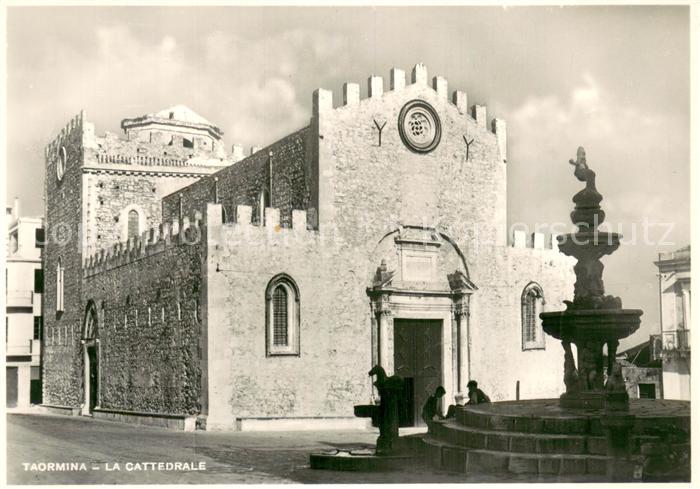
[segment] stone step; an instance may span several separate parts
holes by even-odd
[[[566,416],[554,415],[550,417],[538,415],[507,415],[482,412],[472,409],[457,409],[456,420],[462,425],[479,429],[498,431],[557,434],[587,434],[603,436],[604,432],[599,419],[591,418],[584,415],[572,415]]]
[[[426,435],[423,440],[426,446],[427,455],[433,466],[439,469],[463,473],[502,473],[548,475],[581,475],[585,474],[602,475],[606,473],[608,460],[608,456],[585,454],[554,454],[506,452],[483,449],[472,449],[448,443]]]
[[[431,427],[431,434],[440,439],[455,445],[473,449],[484,449],[496,451],[524,453],[565,454],[596,454],[603,455],[607,453],[607,445],[606,438],[602,436],[595,436],[540,433],[528,433],[513,431],[493,431],[480,429],[462,425],[455,420],[436,421]]]
[[[473,449],[483,449],[521,453],[572,454],[606,455],[608,449],[606,436],[570,435],[560,434],[493,431],[479,429],[461,425],[455,420],[451,419],[432,422],[430,434],[434,437],[455,445]],[[658,436],[632,435],[632,454],[639,454],[643,444],[658,443]]]
[[[575,411],[563,412],[558,406],[558,400],[535,400],[533,401],[509,401],[458,408],[456,412],[456,419],[459,424],[473,428],[493,431],[600,436],[605,436],[605,430],[601,423],[601,418],[605,413],[598,411]],[[635,415],[633,432],[638,435],[654,435],[661,433],[690,431],[690,422],[689,407],[670,405],[666,406],[661,400],[659,404],[639,402],[644,400],[634,400],[630,414]]]

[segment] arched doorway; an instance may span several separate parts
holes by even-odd
[[[442,408],[444,412],[454,395],[465,391],[470,372],[469,347],[469,311],[470,297],[478,289],[470,279],[465,258],[458,246],[450,237],[433,228],[414,225],[403,225],[382,237],[372,252],[371,260],[379,265],[366,291],[371,303],[372,363],[381,365],[388,375],[396,374],[404,378],[404,390],[400,415],[400,426],[424,426],[421,416],[423,404],[440,384],[446,391]]]
[[[91,415],[95,407],[97,407],[99,402],[99,350],[98,327],[98,315],[97,308],[91,299],[86,308],[83,329],[83,335],[81,341],[83,348],[83,360],[84,366],[83,383],[84,399],[82,411],[82,415]]]

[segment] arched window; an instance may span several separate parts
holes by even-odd
[[[97,309],[93,301],[91,299],[87,305],[86,310],[83,329],[83,339],[94,339],[98,337],[99,319]]]
[[[128,213],[128,230],[127,235],[128,239],[139,236],[139,215],[137,211],[132,209]]]
[[[276,286],[273,292],[272,306],[273,312],[273,347],[284,346],[288,346],[288,297],[287,288],[281,284]]]
[[[522,350],[537,349],[542,349],[545,347],[544,336],[541,326],[539,315],[543,311],[544,299],[544,294],[540,285],[534,282],[530,282],[524,289],[521,298],[522,341]]]
[[[64,308],[64,285],[63,270],[61,258],[59,258],[56,268],[56,312],[63,312]]]
[[[270,281],[267,287],[265,296],[266,304],[266,333],[267,355],[300,355],[300,301],[299,290],[293,279],[285,274],[279,274]]]

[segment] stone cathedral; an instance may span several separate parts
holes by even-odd
[[[233,430],[325,428],[364,425],[365,420],[353,417],[353,405],[370,403],[375,395],[368,372],[375,363],[406,378],[402,425],[421,425],[420,406],[439,384],[447,391],[443,408],[475,378],[494,401],[559,396],[563,361],[561,346],[543,334],[537,314],[560,308],[573,289],[572,263],[541,234],[507,233],[507,145],[505,121],[487,123],[485,106],[468,107],[466,92],[456,91],[448,98],[447,80],[438,76],[429,81],[425,66],[415,65],[407,83],[405,71],[393,68],[386,91],[382,77],[369,77],[367,98],[361,98],[358,83],[344,83],[341,101],[334,102],[332,91],[316,89],[309,124],[263,148],[225,150],[222,130],[183,105],[120,122],[124,135],[99,134],[81,111],[46,148],[45,211],[48,241],[45,248],[43,399],[48,409],[104,418],[187,429]]]

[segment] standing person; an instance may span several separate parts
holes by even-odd
[[[469,405],[473,404],[490,403],[490,398],[480,389],[478,389],[478,383],[474,380],[472,380],[467,383],[469,401],[466,403]]]
[[[422,418],[428,426],[430,420],[431,422],[436,415],[441,419],[444,417],[439,413],[438,406],[440,399],[444,396],[446,392],[443,386],[438,386],[435,391],[435,393],[428,398],[425,403],[422,410]]]

